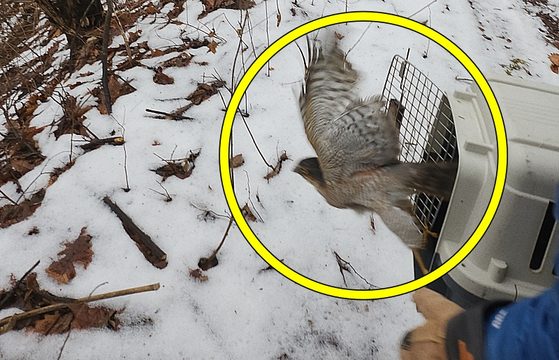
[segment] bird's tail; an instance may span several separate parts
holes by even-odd
[[[458,166],[458,162],[426,162],[422,163],[400,163],[392,168],[404,186],[411,189],[448,200],[450,198],[453,188]]]

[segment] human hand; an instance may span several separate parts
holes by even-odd
[[[400,354],[402,360],[448,360],[445,347],[446,333],[446,328],[450,319],[464,311],[461,307],[447,299],[438,293],[426,288],[419,288],[413,295],[413,299],[416,304],[417,310],[424,316],[426,320],[425,324],[409,332],[402,341]]]

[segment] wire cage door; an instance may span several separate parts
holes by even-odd
[[[397,54],[392,60],[383,89],[382,95],[387,104],[392,100],[397,100],[399,105],[397,121],[401,151],[399,159],[403,162],[456,161],[458,157],[454,122],[448,99],[444,92],[440,89],[425,75],[409,62]],[[430,229],[433,229],[443,202],[439,198],[421,193],[412,196],[413,210],[419,222]]]

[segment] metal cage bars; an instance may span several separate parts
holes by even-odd
[[[458,157],[454,122],[448,99],[444,93],[425,75],[405,59],[397,55],[392,60],[385,82],[382,94],[387,103],[394,98],[400,102],[398,122],[401,149],[400,160],[404,162],[450,161]],[[442,203],[441,199],[421,193],[412,196],[413,209],[419,222],[431,229],[436,219]]]

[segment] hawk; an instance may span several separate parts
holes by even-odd
[[[372,211],[378,214],[386,225],[412,249],[422,247],[424,242],[413,215],[410,196],[418,191],[446,199],[450,197],[457,169],[457,163],[424,162],[420,163],[405,163],[398,160],[400,152],[398,128],[396,122],[401,111],[399,103],[395,100],[391,101],[387,110],[380,96],[361,98],[354,89],[358,77],[335,40],[325,48],[315,42],[309,49],[309,58],[303,86],[298,100],[307,138],[318,156],[301,160],[294,170],[314,186],[330,205],[339,208],[349,208],[360,212]]]

